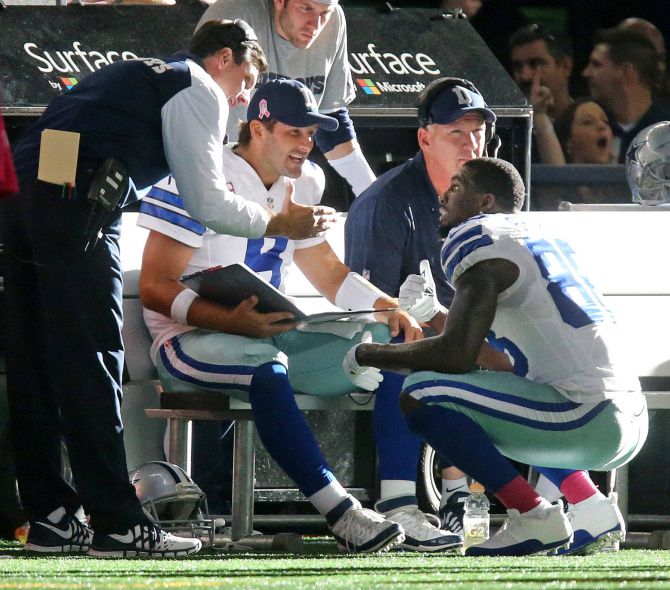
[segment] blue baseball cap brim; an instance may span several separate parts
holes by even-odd
[[[287,125],[297,127],[307,127],[316,124],[321,129],[328,131],[335,131],[339,126],[338,120],[333,117],[315,112],[310,112],[298,117],[280,116],[274,117],[279,121]]]

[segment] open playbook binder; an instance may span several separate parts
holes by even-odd
[[[280,311],[287,311],[293,313],[295,321],[307,324],[338,320],[357,319],[382,310],[369,309],[352,311],[332,311],[313,314],[308,314],[303,311],[288,297],[269,283],[264,280],[255,272],[243,263],[235,263],[224,267],[219,266],[208,269],[183,277],[181,282],[186,286],[192,289],[202,297],[216,302],[227,307],[234,307],[252,295],[256,295],[259,299],[256,309],[260,312],[266,313]]]

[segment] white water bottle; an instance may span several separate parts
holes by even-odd
[[[464,508],[463,529],[464,535],[463,550],[486,541],[489,537],[490,521],[490,517],[489,513],[490,503],[484,492],[485,490],[484,486],[477,482],[473,482],[470,486],[470,493],[465,500]]]

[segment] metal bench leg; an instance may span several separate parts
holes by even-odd
[[[628,474],[628,464],[627,464],[612,471],[615,476],[613,488],[618,494],[618,506],[627,525],[628,523],[628,505],[629,501]]]
[[[254,441],[254,422],[249,420],[236,420],[234,429],[234,448],[232,494],[232,513],[231,540],[236,541],[251,534],[253,529],[255,456]]]
[[[190,475],[191,471],[191,438],[192,424],[190,420],[179,419],[175,418],[168,418],[168,437],[167,460],[171,463],[175,464],[181,467]]]

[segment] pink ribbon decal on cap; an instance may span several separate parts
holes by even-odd
[[[270,117],[270,113],[267,107],[267,99],[263,99],[259,101],[259,113],[258,117],[259,119],[268,118]]]

